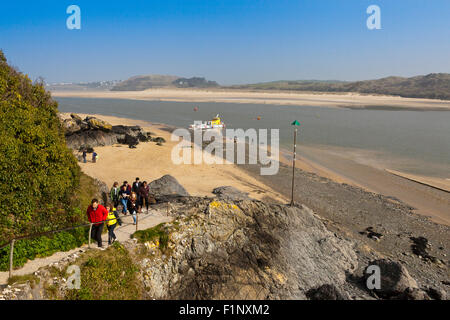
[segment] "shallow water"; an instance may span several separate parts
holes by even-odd
[[[292,122],[297,119],[301,124],[298,140],[301,149],[301,144],[324,147],[330,146],[333,151],[339,150],[347,155],[354,156],[362,162],[383,164],[389,164],[390,168],[402,171],[445,178],[450,178],[450,111],[400,111],[378,110],[357,110],[337,108],[287,106],[264,104],[208,103],[145,101],[117,99],[79,98],[56,98],[61,112],[94,113],[163,123],[179,127],[185,127],[197,120],[209,120],[219,113],[228,128],[268,128],[280,129],[280,147],[290,148],[293,138]],[[199,107],[198,111],[194,112],[194,107]]]

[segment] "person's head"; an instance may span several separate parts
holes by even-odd
[[[124,181],[123,184],[124,185],[126,186],[128,183],[128,181]]]
[[[136,179],[136,182],[139,182],[140,180],[138,176]]]
[[[143,183],[144,187],[147,186],[147,181],[144,181]]]
[[[116,187],[120,184],[118,182],[114,182],[113,187]]]
[[[134,192],[132,192],[131,195],[131,200],[136,200],[137,198],[137,194]]]
[[[99,204],[99,203],[98,199],[93,199],[91,202],[92,207],[95,209],[97,209],[97,208]]]
[[[113,212],[114,211],[114,207],[113,203],[109,203],[107,207],[108,207],[109,212]]]
[[[121,186],[121,189],[125,191],[126,189],[127,188],[125,184]]]

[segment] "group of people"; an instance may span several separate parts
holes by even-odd
[[[129,212],[133,217],[134,223],[136,223],[136,213],[142,213],[142,209],[145,207],[146,209],[146,213],[148,213],[149,205],[156,203],[154,197],[150,194],[150,190],[147,181],[141,182],[138,176],[131,186],[126,180],[119,188],[119,183],[115,181],[110,191],[110,196],[111,200],[116,208],[118,207],[119,203],[122,205],[122,212],[125,216]]]
[[[126,216],[129,212],[133,219],[133,224],[136,225],[137,214],[142,212],[142,210],[145,206],[147,214],[149,211],[149,205],[157,203],[154,196],[150,194],[150,190],[147,181],[141,182],[139,178],[136,179],[131,186],[126,180],[120,187],[118,182],[115,181],[110,191],[110,197],[111,203],[107,205],[107,208],[99,204],[98,199],[93,199],[91,204],[87,210],[88,220],[93,223],[91,237],[97,241],[99,247],[102,247],[102,241],[101,236],[103,229],[103,221],[105,221],[108,229],[108,244],[112,244],[116,240],[116,236],[114,233],[117,224],[122,225],[122,222],[117,211],[120,204],[122,207],[122,213]]]
[[[86,149],[83,149],[82,154],[83,163],[87,163],[87,153],[88,153]],[[92,162],[95,163],[98,159],[99,158],[97,153],[94,150],[92,153]]]
[[[108,244],[110,245],[116,241],[116,236],[114,230],[118,225],[122,225],[122,221],[119,216],[113,204],[111,203],[106,207],[100,204],[99,203],[98,199],[93,199],[90,206],[88,207],[87,212],[88,219],[92,224],[92,228],[91,235],[92,239],[96,240],[99,248],[103,248],[102,241],[102,234],[105,221],[107,226],[108,232]]]

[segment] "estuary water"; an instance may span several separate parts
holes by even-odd
[[[93,98],[57,98],[60,112],[92,113],[143,120],[186,128],[196,120],[207,121],[219,113],[228,128],[280,129],[280,144],[282,148],[291,149],[293,137],[292,121],[297,120],[302,124],[299,128],[298,143],[300,151],[302,145],[329,150],[336,153],[346,154],[360,162],[417,174],[450,179],[450,111],[408,111],[374,110],[316,107],[287,106],[268,104],[212,103],[151,101]],[[196,106],[199,111],[193,111]]]

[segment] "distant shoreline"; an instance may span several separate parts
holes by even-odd
[[[295,92],[280,92],[247,90],[207,89],[179,89],[159,88],[140,91],[53,91],[51,96],[62,98],[93,98],[116,99],[124,99],[154,101],[199,102],[208,102],[261,104],[299,106],[311,106],[377,110],[408,111],[450,111],[450,101],[430,99],[408,98],[404,98],[395,96],[369,95],[354,93],[317,93]]]

